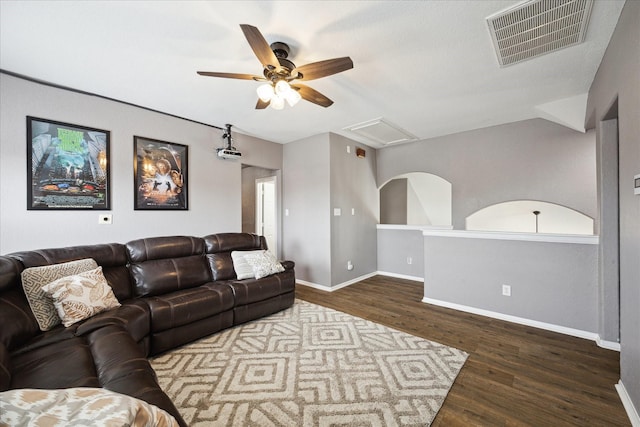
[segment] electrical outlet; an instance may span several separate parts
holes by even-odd
[[[412,257],[407,257],[407,264],[410,265],[412,264]]]
[[[505,296],[511,296],[511,286],[509,285],[503,284],[502,287],[502,295]]]
[[[352,271],[354,267],[351,261],[349,260],[347,263],[347,269],[348,271]]]

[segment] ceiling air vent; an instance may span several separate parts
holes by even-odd
[[[487,21],[499,62],[502,67],[525,61],[551,52],[578,44],[584,40],[593,3],[593,0],[532,0],[521,4],[515,7],[488,17]]]
[[[381,118],[372,120],[357,124],[344,128],[344,130],[348,130],[360,136],[378,144],[387,145],[395,143],[414,141],[418,138],[397,126],[393,125]]]

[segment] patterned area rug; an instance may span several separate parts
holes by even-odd
[[[369,321],[297,299],[292,307],[279,313],[213,335],[152,359],[151,363],[162,387],[172,399],[190,426],[390,426],[429,425],[433,420],[467,357],[465,352],[385,327]]]

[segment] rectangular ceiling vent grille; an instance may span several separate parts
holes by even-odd
[[[487,22],[499,63],[503,67],[521,62],[561,49],[575,45],[584,41],[592,6],[594,0],[532,0],[505,11],[488,17]]]
[[[395,143],[413,141],[417,140],[417,137],[404,130],[397,126],[393,125],[381,118],[376,119],[354,125],[344,128],[344,130],[347,130],[378,144],[387,145]]]

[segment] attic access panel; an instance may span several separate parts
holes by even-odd
[[[384,145],[387,145],[402,142],[414,141],[418,139],[417,137],[404,130],[397,126],[393,125],[381,118],[372,120],[343,128],[368,140]]]
[[[530,0],[515,7],[488,17],[487,22],[499,64],[503,67],[518,63],[565,48],[582,43],[584,41],[593,4],[593,0]]]

